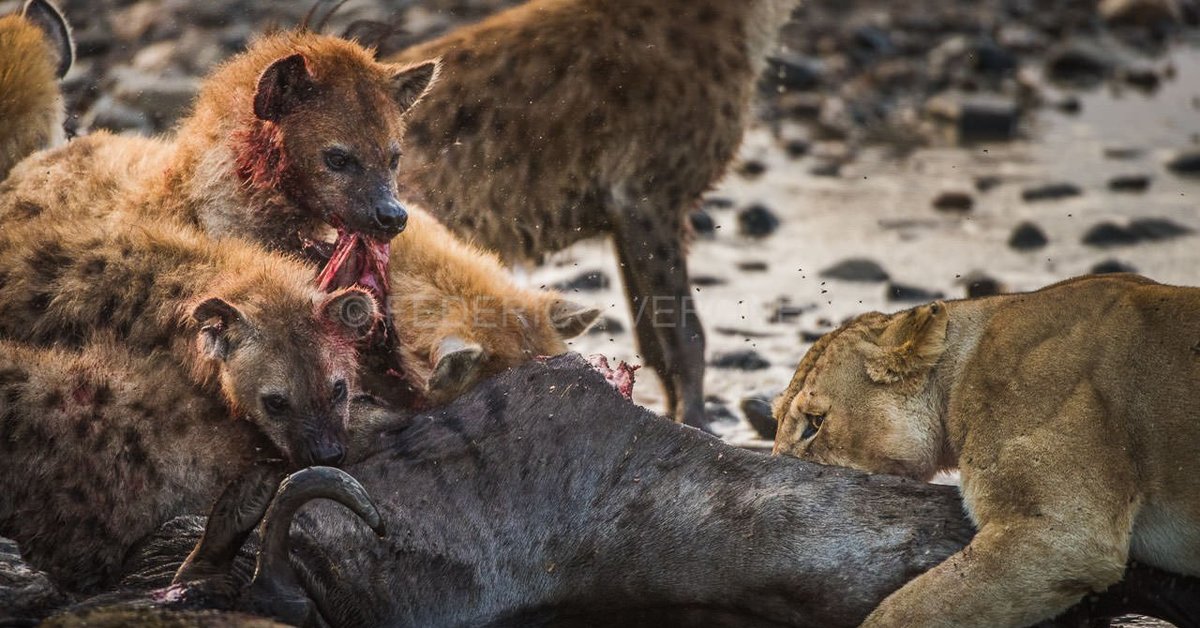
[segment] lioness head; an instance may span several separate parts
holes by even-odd
[[[198,349],[203,357],[200,366],[216,376],[225,399],[236,414],[252,421],[293,466],[336,465],[342,461],[347,449],[348,398],[353,390],[358,360],[355,343],[367,335],[380,315],[374,300],[368,293],[355,287],[326,295],[314,292],[310,303],[299,304],[282,299],[233,303],[219,297],[208,297],[193,308],[191,317],[198,330]]]
[[[902,475],[925,481],[938,471],[944,438],[939,397],[929,390],[931,370],[944,352],[948,317],[944,303],[937,302],[888,316],[877,313],[864,314],[818,340],[803,358],[787,390],[775,401],[773,413],[779,425],[774,448],[775,454],[786,454],[821,463]]]

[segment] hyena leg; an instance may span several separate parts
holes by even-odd
[[[656,212],[640,205],[624,206],[615,204],[610,212],[614,241],[643,359],[658,373],[665,387],[669,410],[676,420],[697,428],[707,429],[708,421],[704,411],[703,391],[705,339],[694,301],[689,293],[689,284],[678,213]]]

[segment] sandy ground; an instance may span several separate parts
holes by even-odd
[[[791,160],[775,136],[761,124],[749,131],[740,156],[766,164],[766,172],[753,179],[731,172],[709,197],[733,200],[733,209],[710,209],[718,225],[715,237],[698,239],[688,257],[692,277],[713,277],[725,283],[695,288],[698,307],[707,330],[709,357],[751,347],[771,363],[767,369],[748,371],[708,367],[705,392],[737,413],[738,402],[748,394],[781,390],[808,346],[800,332],[821,332],[850,315],[871,310],[894,311],[914,304],[886,300],[884,283],[860,283],[822,279],[819,271],[847,258],[864,257],[877,261],[897,281],[958,298],[966,294],[961,278],[980,271],[1002,281],[1011,290],[1029,290],[1085,272],[1102,260],[1118,259],[1157,281],[1200,285],[1200,239],[1194,235],[1158,242],[1105,248],[1083,245],[1084,232],[1098,222],[1144,217],[1166,218],[1200,231],[1200,179],[1173,175],[1163,165],[1177,150],[1193,147],[1200,136],[1200,48],[1186,47],[1171,55],[1178,76],[1153,95],[1107,87],[1081,95],[1082,109],[1077,115],[1042,108],[1025,130],[1022,141],[999,144],[923,149],[900,159],[867,148],[835,178],[810,175],[814,157]],[[572,349],[639,362],[613,251],[606,241],[577,244],[525,277],[533,285],[551,284],[590,270],[601,270],[613,279],[608,289],[572,295],[597,305],[623,325],[624,332],[591,334],[575,341]],[[782,224],[774,234],[759,240],[738,235],[737,211],[756,202],[775,211]],[[1014,228],[1026,220],[1042,227],[1050,242],[1040,250],[1020,253],[1006,244]],[[1020,195],[1029,186],[1067,181],[1083,189],[1081,196],[1028,203]],[[954,216],[933,209],[932,200],[943,191],[965,191],[975,198],[973,210]],[[650,371],[641,371],[634,399],[650,408],[662,410],[662,393]],[[1114,193],[1107,188],[1109,177],[1132,174],[1152,176],[1150,188],[1142,193]],[[780,298],[811,309],[792,322],[774,323],[769,320]],[[727,439],[745,444],[755,435],[744,421],[716,426]],[[987,192],[976,191],[975,179],[995,176],[1002,181]],[[737,268],[743,262],[765,262],[765,272],[746,272]],[[784,126],[780,133],[784,138],[804,135],[803,128]],[[1114,159],[1109,148],[1133,154]]]

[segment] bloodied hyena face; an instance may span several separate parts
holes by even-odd
[[[209,359],[218,362],[221,387],[231,406],[258,426],[293,466],[335,465],[341,462],[346,452],[348,403],[358,362],[355,344],[368,334],[380,315],[372,297],[360,289],[346,289],[327,296],[315,296],[309,304],[240,304],[239,308],[220,298],[209,298],[194,308],[193,318],[199,325],[199,346]]]
[[[297,53],[278,59],[268,66],[259,79],[253,105],[261,137],[251,138],[250,149],[263,154],[277,153],[271,161],[251,160],[272,173],[249,173],[252,179],[260,174],[274,180],[291,200],[332,226],[385,242],[404,229],[408,216],[397,198],[396,178],[403,130],[402,115],[421,97],[437,73],[434,61],[405,67],[377,64],[360,50],[347,46],[345,50],[331,49],[320,55]]]

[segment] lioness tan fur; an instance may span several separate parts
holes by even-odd
[[[1200,289],[1162,285],[1134,274],[1076,278],[1030,293],[930,304],[892,315],[865,314],[819,340],[802,360],[788,389],[775,403],[780,426],[774,451],[815,461],[927,480],[940,470],[959,468],[965,507],[979,531],[968,547],[891,595],[868,618],[863,626],[1025,626],[1053,617],[1090,592],[1103,590],[1120,579],[1129,558],[1175,572],[1200,576],[1200,405]]]
[[[0,182],[4,179],[15,164],[34,151],[65,142],[63,127],[65,112],[58,81],[69,69],[73,61],[73,46],[69,25],[55,7],[44,0],[28,0],[19,13],[0,17]]]

